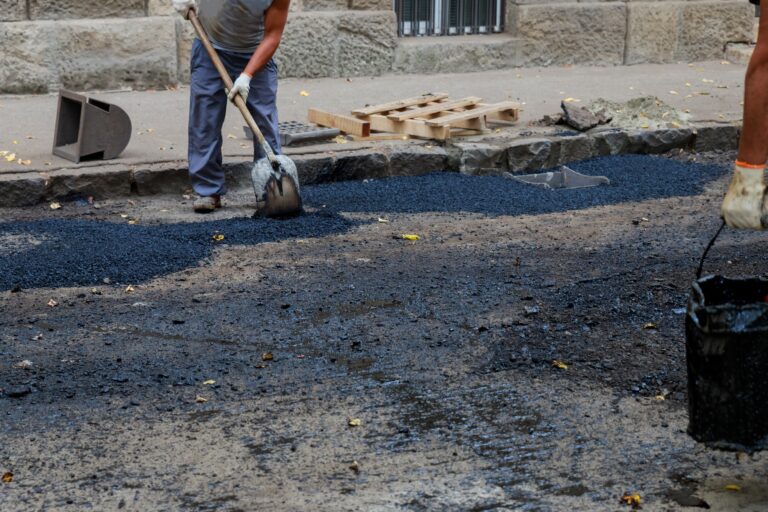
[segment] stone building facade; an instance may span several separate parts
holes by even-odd
[[[658,0],[654,1],[506,0],[503,33],[484,35],[428,37],[397,37],[397,19],[392,0],[292,0],[291,14],[277,58],[283,77],[334,77],[404,73],[463,72],[514,67],[574,64],[595,65],[684,62],[723,58],[727,44],[753,42],[755,9],[745,0]],[[190,25],[172,12],[169,0],[0,0],[0,93],[43,93],[63,87],[76,90],[161,87],[189,80],[188,57],[193,36]]]

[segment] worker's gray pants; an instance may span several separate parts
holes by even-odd
[[[221,78],[201,42],[196,39],[193,44],[191,62],[191,85],[188,136],[188,153],[190,177],[194,191],[201,196],[208,196],[226,193],[225,177],[222,165],[222,128],[228,101]],[[271,60],[266,66],[253,76],[247,102],[248,107],[267,141],[276,153],[282,152],[279,142],[278,119],[276,104],[277,82],[277,65]],[[233,81],[237,79],[252,55],[216,50]],[[264,155],[254,136],[254,161]]]

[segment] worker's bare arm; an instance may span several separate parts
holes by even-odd
[[[247,75],[252,76],[265,66],[272,57],[279,46],[286,23],[290,4],[290,0],[274,0],[270,7],[264,12],[264,35],[262,41],[254,53],[244,71]]]

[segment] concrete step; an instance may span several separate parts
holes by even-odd
[[[502,69],[517,66],[519,62],[519,53],[523,40],[504,34],[494,34],[492,35],[399,38],[396,46],[393,67],[393,72],[408,74],[460,73]]]
[[[729,43],[726,46],[725,58],[731,63],[744,65],[748,64],[754,50],[755,44],[737,43]]]

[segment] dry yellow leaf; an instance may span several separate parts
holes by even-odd
[[[581,102],[581,100],[577,98],[569,97],[563,100],[564,103],[574,103]]]
[[[643,325],[643,329],[650,329],[648,330],[656,329],[658,328],[657,324],[656,324],[652,322],[648,322]]]
[[[236,139],[238,138],[234,135],[230,133],[231,134],[227,134],[227,139]]]
[[[274,358],[273,354],[270,352],[266,352],[262,354],[262,360],[265,361],[272,361]]]
[[[9,152],[5,150],[1,150],[0,152],[0,156],[1,156],[5,157]]]
[[[19,158],[17,161],[18,164],[27,166],[31,164],[32,163],[31,160],[28,159],[26,160]]]
[[[553,360],[552,362],[552,366],[559,369],[566,370],[570,367],[565,363],[559,360]]]
[[[669,93],[673,95],[677,95],[679,94],[678,92],[674,90],[670,90]]]
[[[13,482],[13,478],[14,476],[12,472],[8,471],[6,471],[2,476],[2,482],[6,483],[10,483]]]
[[[342,135],[338,135],[332,140],[338,144],[345,144],[349,141]]]
[[[348,425],[352,427],[357,427],[362,425],[362,420],[359,418],[349,418],[348,421]]]
[[[205,403],[209,400],[204,397],[199,395],[197,395],[195,399],[195,402],[198,403]]]
[[[50,299],[47,304],[48,306],[53,308],[54,307],[58,306],[58,302],[56,300],[52,299]]]
[[[9,162],[13,162],[16,158],[16,154],[15,153],[11,153],[4,157]]]
[[[212,385],[216,383],[216,381],[212,379],[210,379],[203,382],[203,385]]]
[[[129,225],[133,225],[137,224],[137,221],[135,220],[129,220],[128,223]]]
[[[57,210],[61,208],[61,204],[57,202],[52,202],[51,204],[50,202],[49,208],[52,210]]]
[[[621,501],[625,504],[630,505],[634,508],[641,506],[642,501],[640,495],[636,493],[631,494],[626,493],[622,496]]]
[[[389,220],[380,217],[376,220],[380,223],[389,223]]]
[[[13,140],[12,143],[12,144],[17,145],[18,143],[18,141],[17,140]]]
[[[420,236],[415,234],[402,234],[401,237],[403,239],[411,241],[416,241],[420,240]]]
[[[222,234],[214,234],[211,238],[215,241],[223,241],[225,238],[226,237]]]
[[[134,287],[132,285],[128,285],[125,289],[126,294],[127,293],[131,293],[135,291]]]
[[[299,92],[299,94],[304,97],[308,97],[310,95],[307,91],[303,90]]]
[[[741,487],[739,485],[735,484],[730,484],[725,486],[725,490],[736,492],[740,492],[741,491]]]
[[[128,215],[126,214],[120,214],[120,217],[126,219],[124,218],[128,218]]]

